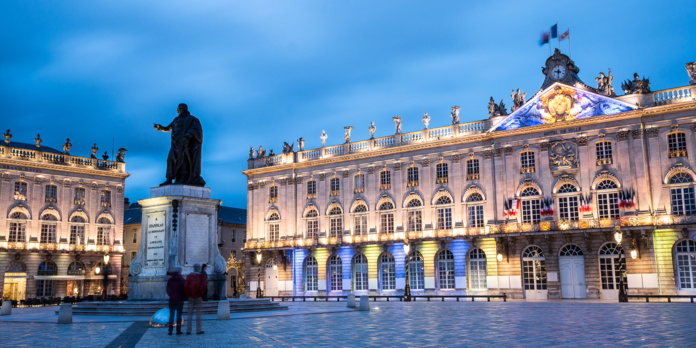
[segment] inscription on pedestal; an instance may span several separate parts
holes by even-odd
[[[146,266],[164,266],[164,256],[165,224],[165,212],[160,212],[148,216],[147,221],[147,241],[146,262]]]
[[[186,219],[186,239],[185,250],[186,254],[185,259],[185,265],[188,266],[198,263],[207,263],[209,260],[208,256],[209,250],[209,227],[210,216],[203,214],[187,214]]]

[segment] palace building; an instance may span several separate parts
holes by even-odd
[[[125,149],[120,149],[115,161],[110,161],[105,153],[100,160],[96,156],[98,149],[94,144],[90,158],[70,155],[71,144],[69,138],[63,146],[63,151],[41,145],[42,140],[38,134],[34,145],[11,141],[12,136],[9,130],[4,134],[5,142],[0,144],[0,205],[2,212],[0,216],[0,278],[3,300],[28,301],[69,296],[82,297],[101,294],[118,295],[122,255],[123,195],[125,180],[128,176],[123,160]]]
[[[429,115],[423,117],[424,130],[402,133],[400,117],[395,117],[395,135],[352,142],[347,126],[344,144],[304,150],[302,140],[298,152],[288,145],[282,154],[265,156],[265,151],[252,151],[248,162],[247,239],[245,250],[252,265],[247,267],[247,284],[252,294],[260,286],[264,295],[402,294],[408,281],[412,294],[506,294],[514,298],[537,299],[585,298],[617,299],[619,286],[626,283],[630,294],[696,294],[696,200],[694,191],[696,175],[696,93],[694,64],[687,65],[692,85],[651,92],[649,80],[635,76],[622,84],[623,96],[615,95],[611,74],[598,76],[596,89],[582,82],[575,62],[558,50],[545,61],[541,89],[528,99],[519,90],[514,94],[511,113],[491,99],[488,119],[460,124],[458,107],[452,107],[452,125],[429,129]]]

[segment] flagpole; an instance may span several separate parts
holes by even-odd
[[[560,52],[560,35],[557,35],[558,41],[559,46],[558,47]],[[559,28],[558,27],[559,21],[557,21],[556,28]],[[558,29],[557,29],[557,33],[558,33]]]
[[[571,39],[570,34],[569,36],[568,34],[569,48],[569,56],[571,60],[572,58],[571,41]],[[569,27],[568,29],[567,28],[569,34]]]

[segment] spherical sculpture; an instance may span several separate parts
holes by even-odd
[[[167,308],[163,308],[154,313],[149,323],[150,327],[154,327],[159,328],[164,327],[168,327],[170,314],[170,310]],[[182,320],[181,325],[184,326],[185,323],[182,315]],[[178,323],[174,322],[174,327],[176,327]]]

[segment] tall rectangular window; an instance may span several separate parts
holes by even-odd
[[[354,234],[357,235],[367,235],[368,231],[367,230],[367,215],[363,214],[361,215],[355,215],[354,218],[354,227],[355,229]]]
[[[41,226],[41,232],[40,243],[55,243],[56,241],[56,226],[57,225],[53,224],[42,223]]]
[[[452,208],[447,207],[449,208],[438,208],[437,211],[437,229],[439,230],[448,229],[452,229]]]
[[[137,243],[137,230],[135,229],[133,229],[133,236],[132,243]]]
[[[409,187],[413,187],[418,186],[419,182],[419,177],[418,168],[416,167],[409,167],[407,170],[407,186]]]
[[[85,189],[81,187],[76,187],[74,193],[75,193],[74,200],[74,204],[77,205],[84,206],[85,204],[85,197],[86,197],[85,193]]]
[[[380,190],[387,190],[391,189],[391,178],[390,171],[386,170],[380,172]]]
[[[438,163],[436,166],[436,182],[437,184],[446,183],[448,182],[448,167],[447,163]]]
[[[312,180],[311,180],[307,182],[307,197],[308,199],[312,199],[316,198],[316,181]]]
[[[484,227],[483,206],[481,205],[471,205],[467,207],[468,227]]]
[[[137,255],[137,251],[132,251],[131,254],[131,261],[134,260]]]
[[[534,152],[529,151],[525,151],[520,154],[520,159],[521,173],[534,173],[535,171],[535,163]]]
[[[363,193],[365,188],[364,178],[364,174],[358,174],[354,176],[354,193],[358,194],[359,193]]]
[[[18,222],[12,221],[14,222],[10,222],[10,227],[8,239],[9,242],[24,242],[26,241],[25,234],[26,223],[24,222]]]
[[[479,160],[477,159],[471,159],[466,162],[467,166],[467,180],[475,180],[479,179]]]
[[[540,200],[536,199],[534,200],[522,200],[522,223],[536,223],[540,222]]]
[[[412,211],[409,211],[407,215],[408,215],[408,230],[409,232],[413,232],[422,231],[422,211],[420,210],[416,210]]]
[[[308,239],[317,239],[318,237],[318,233],[319,229],[318,224],[319,224],[318,220],[314,219],[316,220],[307,220],[307,231],[306,235]]]
[[[27,184],[28,183],[24,182],[16,181],[14,187],[15,187],[14,192],[14,199],[17,200],[26,200],[27,194]]]
[[[573,196],[569,197],[558,197],[559,217],[562,220],[566,220],[575,221],[579,220],[579,201],[577,196]]]
[[[84,233],[85,229],[84,225],[76,225],[74,224],[70,226],[70,238],[69,243],[72,244],[85,244],[86,242],[84,237]]]
[[[694,187],[684,187],[680,188],[671,188],[671,197],[672,215],[696,215],[696,203],[694,191]]]
[[[97,230],[97,245],[109,245],[109,228],[107,227],[98,227]]]
[[[380,213],[380,221],[381,229],[380,233],[394,233],[394,214],[392,213]]]
[[[45,190],[45,202],[48,203],[57,203],[57,186],[55,185],[46,185]]]
[[[233,229],[231,235],[231,242],[234,243],[236,242],[236,230]]]
[[[103,207],[111,207],[111,191],[109,190],[103,190],[101,193],[101,199],[100,199],[102,208]]]
[[[607,193],[603,194],[598,194],[597,198],[599,218],[618,218],[619,216],[618,197],[618,193]]]
[[[339,178],[332,178],[330,181],[330,196],[336,196],[340,195],[340,182]]]
[[[597,165],[613,164],[613,156],[612,151],[611,142],[607,141],[601,141],[596,144],[596,161]]]
[[[330,237],[338,237],[342,236],[343,229],[342,218],[340,217],[331,217],[330,220]]]
[[[278,241],[279,239],[279,224],[277,223],[270,223],[269,226],[269,240],[272,241]]]
[[[686,140],[685,133],[681,132],[674,133],[668,134],[668,139],[669,157],[672,158],[683,157],[687,157],[687,153]]]

